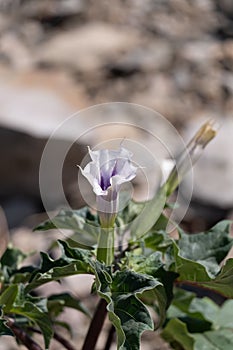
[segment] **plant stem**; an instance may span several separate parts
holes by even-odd
[[[64,346],[67,350],[74,350],[76,349],[72,346],[74,345],[69,344],[71,343],[69,342],[64,338],[56,332],[54,332],[54,339]]]
[[[82,350],[94,350],[100,333],[107,313],[107,308],[106,310],[107,303],[104,299],[100,299],[94,315],[90,325],[83,345]]]
[[[110,350],[110,349],[113,339],[115,331],[115,328],[112,324],[111,327],[110,327],[108,335],[104,349],[105,350]]]
[[[114,253],[114,228],[110,227],[112,228],[101,228],[100,232],[99,237],[97,252],[97,260],[101,261],[107,265],[111,265],[113,261]]]
[[[12,331],[15,335],[18,340],[30,350],[42,350],[42,349],[27,333],[22,329],[17,326],[13,321],[9,320],[7,321],[7,325]]]
[[[61,335],[54,331],[54,333],[53,338],[58,342],[64,346],[67,350],[75,350],[75,349],[71,343],[70,345],[70,342],[63,337]],[[32,332],[36,333],[41,334],[41,331],[32,327],[28,327],[28,331],[29,330]]]

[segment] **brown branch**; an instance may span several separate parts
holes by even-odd
[[[107,308],[106,310],[107,303],[104,299],[100,299],[94,315],[89,327],[85,340],[83,345],[82,350],[94,350],[100,333],[107,313]]]
[[[12,331],[15,335],[16,338],[24,345],[30,350],[42,350],[42,349],[27,333],[13,322],[12,320],[7,320],[7,325]]]
[[[56,332],[54,330],[53,338],[58,342],[64,346],[67,350],[76,350],[70,342]],[[28,327],[28,331],[29,329],[30,331],[35,333],[42,334],[40,330],[37,329],[32,327]]]
[[[110,350],[111,345],[113,341],[113,339],[115,332],[115,327],[112,325],[111,324],[108,335],[104,349],[105,350]]]
[[[64,346],[67,350],[76,350],[70,342],[68,341],[60,335],[58,333],[54,332],[54,339]]]

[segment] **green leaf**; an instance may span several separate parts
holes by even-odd
[[[179,229],[180,240],[177,242],[179,249],[179,255],[187,259],[195,261],[205,266],[210,275],[216,275],[219,271],[219,263],[224,259],[231,248],[233,243],[232,239],[229,235],[231,221],[222,221],[206,232],[194,234],[186,234],[183,230]]]
[[[98,219],[97,215],[93,215],[88,207],[83,208],[78,210],[61,210],[52,220],[48,220],[36,227],[34,230],[40,230],[61,229],[70,230],[74,232],[73,236],[68,239],[81,248],[90,250],[97,242],[99,230],[99,226]]]
[[[211,329],[212,320],[219,308],[215,303],[208,298],[201,298],[203,299],[196,298],[194,293],[188,292],[181,289],[175,289],[174,298],[172,304],[169,308],[167,314],[167,319],[177,318],[186,323],[189,332],[203,332]]]
[[[116,225],[124,230],[129,225],[130,225],[137,216],[140,215],[140,214],[144,207],[145,203],[141,202],[137,202],[133,200],[130,200],[128,204],[123,210],[119,212],[116,218]]]
[[[139,297],[143,295],[143,293],[149,290],[152,290],[163,285],[158,280],[152,277],[136,273],[130,270],[118,271],[112,274],[110,270],[97,262],[92,266],[95,270],[97,289],[98,294],[107,301],[108,305],[107,307],[110,320],[116,328],[118,341],[118,350],[138,350],[140,347],[140,338],[143,331],[148,330],[153,330],[153,323],[149,313],[144,304],[140,301]]]
[[[150,200],[144,203],[144,206],[139,215],[134,219],[130,228],[131,233],[132,237],[139,238],[140,238],[148,232],[158,220],[164,208],[166,200],[166,192],[164,188],[161,188],[157,194]]]
[[[0,336],[6,335],[10,336],[14,336],[14,335],[9,327],[6,325],[7,321],[5,319],[1,318],[0,319]]]
[[[228,297],[233,298],[233,259],[228,259],[222,269],[219,264],[219,263],[227,254],[232,245],[232,238],[229,237],[229,233],[230,221],[224,221],[213,227],[209,232],[190,235],[185,234],[184,232],[180,231],[180,240],[174,241],[172,242],[172,246],[169,246],[165,255],[165,263],[168,269],[179,274],[178,281],[188,281],[210,289],[212,289]]]
[[[153,229],[149,231],[145,238],[145,246],[155,251],[160,251],[165,252],[170,245],[172,244],[172,240],[171,240],[166,232],[161,230],[158,231]]]
[[[176,349],[185,348],[184,345],[188,339],[193,339],[193,350],[223,350],[227,349],[229,350],[233,348],[233,322],[232,318],[233,300],[228,300],[220,307],[208,298],[196,298],[195,294],[182,290],[176,290],[173,302],[168,311],[167,315],[170,320],[161,335]]]
[[[215,279],[207,281],[204,281],[200,284],[203,286],[214,290],[222,294],[227,297],[232,298],[233,298],[233,259],[231,258],[232,259],[228,259],[220,272],[216,277]]]
[[[11,308],[11,313],[15,313],[15,314],[24,316],[31,320],[33,322],[37,324],[41,330],[43,335],[46,349],[48,349],[51,340],[53,335],[52,325],[47,313],[46,313],[31,302],[26,302],[21,306],[16,306]]]
[[[188,313],[193,316],[191,317],[196,317],[201,318],[201,317],[207,321],[212,323],[218,314],[220,310],[219,306],[216,304],[210,299],[206,297],[202,298],[193,298],[189,306]]]
[[[220,307],[211,300],[208,298],[204,298],[200,299],[198,298],[194,298],[191,303],[189,309],[190,312],[195,316],[194,312],[198,312],[202,314],[204,318],[213,324],[215,329],[224,328],[232,328],[233,330],[233,320],[232,316],[233,304],[233,300],[226,300],[222,306]]]
[[[157,299],[158,302],[159,310],[161,319],[160,324],[164,322],[166,310],[170,303],[173,298],[173,284],[175,279],[177,278],[178,274],[164,269],[163,257],[161,252],[154,252],[148,256],[144,255],[136,255],[132,252],[127,254],[128,263],[127,265],[133,270],[138,273],[149,275],[157,279],[161,282],[163,286],[155,288],[155,291],[151,291],[147,292],[143,299],[147,303],[150,305],[154,304]]]
[[[57,294],[49,296],[48,299],[48,306],[49,312],[53,312],[57,314],[58,314],[64,310],[64,307],[67,307],[75,309],[82,312],[86,315],[90,317],[90,314],[87,308],[78,300],[68,293],[60,293],[62,294]]]
[[[164,339],[169,342],[172,347],[173,348],[178,350],[182,349],[189,350],[232,350],[233,346],[233,333],[232,329],[224,328],[209,331],[201,333],[189,333],[185,324],[185,323],[175,318],[169,321],[169,322],[161,334]]]
[[[53,281],[57,281],[64,277],[70,276],[78,274],[88,273],[92,273],[89,262],[91,258],[91,254],[89,251],[77,248],[73,248],[69,246],[65,241],[58,241],[62,254],[60,258],[56,260],[54,260],[44,253],[41,253],[42,261],[40,269],[36,270],[26,288],[26,293],[46,283]]]
[[[14,284],[5,289],[3,293],[1,294],[0,299],[0,304],[5,312],[9,312],[10,311],[13,304],[17,296],[19,289],[18,285]]]
[[[233,348],[233,334],[232,329],[222,329],[218,330],[206,332],[202,334],[193,334],[193,337],[195,340],[194,350],[232,350]]]
[[[186,259],[179,255],[179,249],[174,242],[173,245],[173,252],[175,260],[175,263],[170,266],[171,270],[179,274],[178,281],[189,281],[197,284],[201,286],[209,288],[221,293],[226,296],[232,298],[233,296],[233,278],[232,274],[233,270],[233,259],[228,260],[223,268],[215,278],[211,273],[210,277],[210,271],[207,272],[207,267],[200,263]]]
[[[10,336],[14,336],[14,335],[11,330],[7,325],[7,321],[8,320],[4,319],[2,310],[0,308],[0,336],[6,335]]]
[[[161,334],[164,339],[168,342],[170,343],[173,348],[173,349],[182,350],[180,349],[189,350],[193,350],[194,348],[194,339],[192,335],[188,332],[186,324],[176,318],[175,318],[171,320],[170,320],[164,329]]]
[[[17,269],[19,265],[28,255],[29,254],[25,254],[18,249],[16,248],[8,247],[7,249],[0,260],[0,262],[2,266],[6,266],[12,269]]]
[[[205,316],[207,318],[213,323],[213,330],[208,331],[201,334],[193,334],[194,340],[195,338],[195,343],[194,350],[203,350],[207,349],[220,350],[229,350],[233,348],[233,325],[232,314],[233,300],[227,300],[222,307],[215,306],[212,310],[210,313],[210,309],[200,310]],[[209,303],[213,303],[211,300]]]
[[[218,309],[218,312],[215,313],[215,315],[211,315],[212,317],[212,321],[216,327],[228,328],[232,328],[233,330],[233,300],[226,300],[221,308]]]

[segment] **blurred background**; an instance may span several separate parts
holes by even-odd
[[[40,197],[38,178],[39,164],[45,143],[56,126],[73,113],[95,104],[113,101],[124,101],[143,105],[157,111],[167,118],[187,140],[205,120],[214,119],[220,125],[218,137],[213,141],[195,167],[193,198],[185,222],[191,231],[207,228],[222,218],[232,218],[233,198],[233,35],[233,0],[109,0],[0,0],[0,158],[1,162],[0,181],[0,195],[2,238],[9,227],[11,236],[16,244],[28,248],[33,225],[43,217],[43,207]],[[66,194],[71,197],[77,207],[83,204],[78,194],[74,195],[74,184],[77,179],[77,172],[73,164],[79,164],[86,152],[86,145],[75,143],[68,155],[64,183]],[[37,248],[46,249],[46,238],[38,243]],[[66,142],[66,137],[56,142]],[[150,129],[150,121],[145,121]]]

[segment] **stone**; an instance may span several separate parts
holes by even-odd
[[[37,61],[41,64],[48,64],[65,68],[66,66],[76,71],[86,72],[90,73],[99,69],[115,58],[118,55],[122,52],[126,51],[135,46],[138,42],[138,36],[133,32],[128,29],[120,29],[115,26],[105,23],[94,22],[78,28],[58,34],[40,47],[37,53]]]
[[[15,69],[22,69],[20,70],[29,69],[33,66],[33,61],[32,54],[29,49],[22,40],[20,40],[17,36],[10,32],[8,32],[1,36],[1,49],[0,53],[11,66]]]
[[[42,21],[46,19],[61,18],[68,17],[73,15],[77,15],[83,12],[85,2],[82,0],[41,0],[38,2],[31,0],[25,2],[20,0],[13,1],[14,3],[10,0],[3,0],[8,3],[4,8],[12,13],[17,13],[24,17],[29,18],[34,18],[38,19]]]
[[[230,17],[233,18],[233,2],[230,0],[218,0],[217,3],[218,3],[218,7],[222,10],[225,15]]]
[[[71,78],[65,73],[57,71],[35,70],[16,72],[12,72],[8,70],[2,70],[1,73],[2,78],[0,84],[0,101],[1,105],[0,120],[0,125],[32,134],[41,137],[49,137],[50,135],[59,124],[74,113],[88,105],[88,100],[82,88],[73,82]]]
[[[136,72],[140,71],[145,72],[149,72],[157,70],[161,70],[165,69],[169,67],[172,61],[172,50],[168,43],[158,40],[154,40],[152,45],[151,41],[145,45],[139,46],[123,55],[120,59],[110,64],[110,69],[123,74],[129,72]]]
[[[222,46],[223,48],[223,56],[224,54],[223,60],[224,58],[224,63],[227,69],[231,71],[233,70],[233,40],[229,39],[225,41]]]
[[[223,57],[221,44],[218,42],[214,40],[196,40],[191,42],[185,43],[180,53],[181,58],[188,61],[189,62],[194,63],[200,65],[204,65],[207,69],[211,61],[211,65],[216,63],[216,61],[220,61]]]
[[[39,183],[39,168],[41,158],[47,139],[32,136],[25,133],[0,127],[0,151],[1,165],[0,182],[2,185],[0,188],[0,203],[6,212],[8,222],[10,227],[18,226],[30,215],[43,210],[43,205],[41,201]],[[86,152],[84,147],[76,143],[71,146],[70,140],[53,139],[54,155],[54,160],[59,154],[59,150],[65,147],[70,147],[63,164],[63,188],[69,202],[76,207],[80,207],[84,204],[77,186],[74,192],[72,188],[72,184],[76,184],[78,171],[75,165],[80,163],[83,157]],[[56,208],[65,204],[62,199],[62,195],[58,193],[55,182],[48,177],[47,181],[50,183],[47,195],[47,204],[49,204],[50,210],[55,210]],[[48,164],[48,173],[52,174],[52,169],[49,171],[50,164]]]

